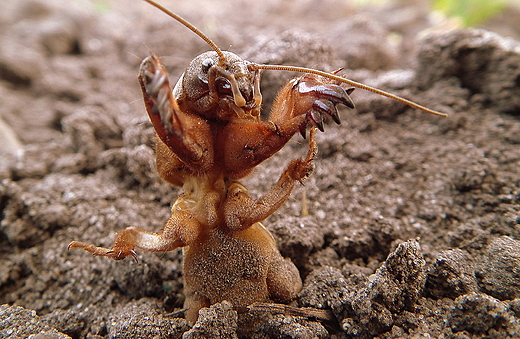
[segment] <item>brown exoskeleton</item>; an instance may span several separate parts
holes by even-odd
[[[301,278],[294,264],[280,255],[273,237],[260,223],[278,209],[288,198],[297,182],[301,182],[312,173],[317,147],[314,138],[316,128],[323,130],[323,116],[330,116],[336,123],[340,122],[336,107],[339,103],[353,109],[354,105],[349,95],[355,87],[342,88],[341,84],[364,88],[394,98],[395,96],[340,77],[335,74],[297,67],[261,65],[246,61],[231,52],[221,51],[215,44],[189,23],[151,0],[145,0],[179,21],[203,38],[215,50],[198,55],[190,64],[173,89],[170,85],[167,72],[158,56],[152,55],[142,61],[138,77],[147,112],[158,136],[156,148],[157,168],[162,179],[174,186],[181,187],[183,192],[173,204],[170,217],[161,231],[157,233],[146,231],[138,227],[130,227],[120,231],[110,249],[75,241],[69,243],[69,248],[81,248],[93,254],[119,260],[131,255],[137,260],[135,249],[157,252],[171,251],[179,247],[184,247],[185,308],[188,321],[195,322],[199,309],[227,299],[240,310],[255,302],[273,301],[288,302],[295,298],[302,286]],[[304,136],[311,125],[309,150],[305,158],[291,161],[272,189],[256,201],[238,180],[245,177],[259,164],[277,152],[299,131]],[[262,69],[287,70],[305,72],[303,76],[289,81],[279,92],[267,121],[260,120],[261,103],[260,78]],[[402,99],[398,100],[436,114],[443,115]]]

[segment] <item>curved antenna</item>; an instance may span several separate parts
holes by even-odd
[[[338,76],[333,73],[329,73],[309,68],[293,66],[279,65],[271,65],[251,63],[249,67],[253,70],[269,70],[288,71],[315,74],[350,85],[351,86],[369,91],[395,100],[412,107],[437,116],[447,117],[447,114],[433,110],[421,105],[393,94],[364,84]],[[224,67],[225,59],[224,52],[207,36],[193,25],[183,18],[164,7],[153,0],[144,0],[179,22],[203,39],[219,56],[219,65]]]
[[[218,54],[219,58],[219,63],[224,63],[225,57],[222,51],[212,40],[196,27],[180,16],[174,13],[163,6],[159,4],[152,0],[143,0],[157,8],[166,14],[179,22],[185,26],[196,34],[201,38]]]
[[[395,100],[428,113],[443,117],[447,117],[448,115],[444,113],[436,111],[416,103],[393,94],[370,86],[329,73],[309,68],[293,66],[279,65],[275,65],[257,64],[253,63],[249,66],[254,70],[268,70],[289,71],[305,73],[310,73],[318,75],[347,84],[351,86],[372,92]]]

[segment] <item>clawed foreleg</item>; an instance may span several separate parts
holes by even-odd
[[[340,120],[336,106],[342,104],[350,108],[354,108],[354,104],[350,96],[354,89],[353,87],[346,89],[332,82],[328,79],[312,74],[306,74],[298,78],[294,79],[287,83],[279,92],[271,111],[270,120],[278,126],[279,133],[283,135],[292,135],[299,131],[305,139],[307,126],[316,126],[320,131],[324,132],[324,117],[329,116],[335,123],[340,124]]]
[[[159,57],[152,55],[142,61],[138,78],[142,91],[146,109],[156,132],[159,137],[173,152],[177,156],[188,166],[198,166],[199,171],[201,165],[210,165],[213,158],[213,148],[211,142],[211,132],[209,126],[205,120],[200,117],[183,112],[179,106],[172,92],[172,88],[169,82],[169,76]]]

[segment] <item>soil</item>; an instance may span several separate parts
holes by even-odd
[[[159,180],[154,164],[153,129],[147,120],[136,78],[140,61],[152,51],[163,57],[174,83],[192,58],[209,49],[198,37],[151,6],[138,0],[99,1],[23,0],[0,3],[0,305],[0,338],[235,338],[400,338],[405,337],[504,338],[520,336],[520,51],[518,10],[514,8],[485,26],[504,35],[481,29],[450,29],[433,25],[426,1],[391,2],[363,11],[337,0],[300,2],[270,1],[266,4],[239,1],[162,1],[169,8],[189,19],[220,45],[254,62],[295,64],[330,71],[344,66],[347,77],[387,90],[449,114],[445,119],[418,111],[393,101],[357,90],[352,94],[356,110],[341,109],[342,125],[328,124],[318,136],[319,153],[314,175],[304,183],[310,215],[301,217],[303,187],[298,187],[287,203],[263,223],[275,236],[282,254],[298,265],[305,287],[292,306],[306,310],[319,309],[330,316],[327,320],[275,311],[259,313],[252,332],[245,332],[237,313],[227,301],[202,310],[198,322],[191,328],[183,318],[182,251],[161,254],[138,252],[139,263],[94,257],[78,250],[66,251],[71,239],[109,247],[117,230],[133,225],[157,232],[168,217],[170,205],[180,193]],[[244,183],[256,197],[268,191],[290,159],[305,155],[307,142],[297,135],[284,149],[260,166]],[[266,108],[290,73],[265,72],[262,85]]]

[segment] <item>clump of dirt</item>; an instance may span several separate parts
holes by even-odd
[[[520,42],[483,30],[432,31],[411,44],[409,39],[397,45],[390,32],[412,37],[425,28],[427,10],[404,3],[387,5],[385,13],[413,13],[401,22],[377,9],[359,15],[339,1],[309,2],[291,11],[283,0],[267,6],[231,1],[216,8],[211,0],[203,0],[197,9],[189,2],[164,3],[200,26],[224,48],[232,44],[232,50],[256,62],[288,63],[331,71],[340,67],[357,67],[343,71],[349,78],[385,89],[451,115],[445,119],[415,111],[399,103],[357,90],[352,95],[357,110],[341,112],[342,126],[328,124],[318,138],[319,152],[314,175],[304,183],[310,216],[300,217],[302,187],[298,188],[286,204],[264,222],[277,240],[281,253],[295,263],[306,283],[293,307],[318,309],[329,315],[327,319],[277,312],[247,315],[256,320],[250,324],[225,301],[204,310],[192,329],[182,317],[182,255],[180,251],[163,254],[138,253],[139,261],[116,262],[65,249],[72,239],[108,247],[119,229],[134,225],[157,232],[169,216],[169,206],[180,193],[162,182],[155,171],[153,129],[146,119],[136,78],[138,65],[149,49],[164,58],[175,82],[191,59],[209,48],[190,32],[142,1],[73,2],[61,0],[3,2],[0,17],[0,109],[0,304],[0,337],[136,338],[238,338],[284,338],[415,337],[425,334],[435,337],[514,337],[520,334],[520,120]],[[298,136],[243,183],[257,196],[270,189],[289,160],[306,154],[306,142]],[[278,89],[291,75],[265,71],[263,93],[268,104]],[[231,15],[242,9],[245,15]]]

